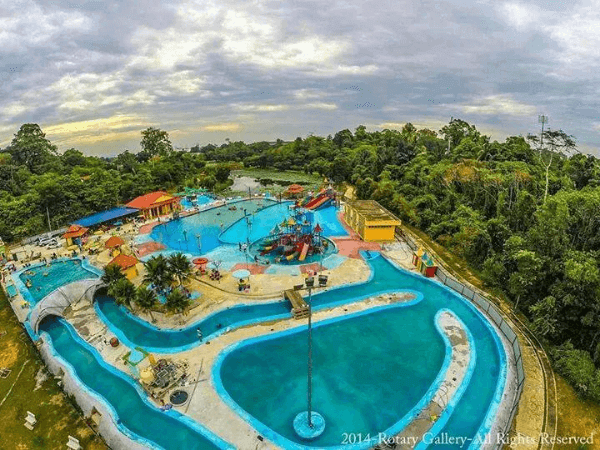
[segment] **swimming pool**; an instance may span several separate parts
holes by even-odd
[[[195,204],[191,201],[186,198],[188,197],[183,197],[180,202],[180,203],[184,209],[191,209],[195,207],[196,205],[198,206],[202,206],[207,204],[215,200],[215,198],[209,195],[205,195],[204,194],[196,196],[198,197]]]
[[[219,235],[227,226],[244,216],[244,209],[249,215],[267,205],[273,204],[274,200],[264,199],[249,199],[229,203],[224,206],[212,208],[194,215],[170,221],[154,227],[150,234],[152,239],[163,244],[171,249],[193,254],[204,254],[220,246]]]
[[[81,339],[67,322],[55,316],[49,316],[40,323],[40,331],[46,333],[50,337],[53,349],[61,359],[67,363],[86,388],[101,396],[109,404],[118,423],[142,441],[146,439],[166,450],[171,449],[209,450],[232,447],[199,425],[186,418],[176,411],[161,411],[147,400],[141,388],[137,387],[132,379],[108,365],[95,350]]]
[[[396,406],[385,403],[379,414],[371,415],[377,408],[375,404],[365,405],[369,397],[380,399],[386,398],[392,387],[401,392],[422,392],[424,386],[434,375],[440,360],[439,346],[440,338],[433,333],[435,314],[442,308],[449,308],[464,322],[474,337],[477,353],[474,372],[463,396],[442,431],[453,436],[466,436],[471,439],[487,434],[503,392],[506,376],[506,356],[496,333],[478,311],[464,299],[441,285],[398,268],[384,258],[374,255],[367,261],[373,271],[371,279],[365,283],[333,289],[313,296],[314,309],[330,307],[393,291],[413,291],[423,294],[423,301],[407,308],[341,323],[328,331],[328,325],[317,332],[315,357],[320,359],[321,370],[318,375],[323,381],[315,403],[331,401],[325,408],[328,423],[339,409],[339,417],[348,420],[348,432],[382,431],[405,410],[407,403],[395,396]],[[295,391],[284,402],[275,395],[262,400],[257,399],[256,392],[281,392],[275,380],[282,381],[284,376],[289,378],[289,386],[305,386],[305,370],[292,370],[304,364],[304,338],[290,345],[290,338],[274,335],[272,341],[265,341],[233,351],[223,362],[223,371],[218,373],[226,392],[240,408],[264,426],[290,441],[297,440],[291,429],[292,417],[304,408],[305,396]],[[220,311],[183,330],[161,330],[129,314],[105,296],[95,304],[100,315],[116,335],[130,346],[141,346],[150,351],[167,353],[186,350],[199,344],[195,329],[200,328],[205,339],[213,338],[227,330],[262,321],[290,317],[289,305],[282,301],[252,305],[243,305]],[[421,361],[423,354],[432,359],[424,363],[428,374],[417,374],[398,385],[381,377],[371,379],[370,373],[378,368],[395,367],[399,364],[390,354]],[[355,400],[364,410],[347,410],[350,401],[343,402],[344,386],[349,386],[347,392],[365,391],[370,394]],[[314,445],[332,446],[340,443],[334,433],[326,433]],[[237,385],[236,370],[246,374],[246,383],[243,389]],[[408,345],[402,333],[414,335]],[[388,340],[396,353],[386,350]],[[357,353],[352,346],[365,350]],[[381,385],[373,384],[372,380],[379,380]],[[421,334],[428,339],[419,340]],[[337,390],[331,386],[337,382]],[[339,433],[340,425],[334,430]]]
[[[97,279],[99,275],[89,268],[86,268],[82,260],[78,259],[61,260],[52,261],[49,265],[41,264],[24,269],[19,272],[18,277],[23,285],[20,289],[22,293],[31,304],[30,306],[34,305],[46,296],[61,286],[77,281],[85,279]],[[28,287],[28,280],[31,282]],[[23,293],[24,290],[28,294]]]
[[[249,343],[237,344],[222,354],[219,362],[213,367],[213,375],[222,389],[221,395],[253,425],[285,448],[352,448],[344,444],[344,434],[374,436],[389,429],[414,406],[427,390],[440,367],[443,356],[441,338],[435,331],[435,316],[440,309],[447,308],[459,316],[473,336],[476,348],[476,358],[471,380],[447,422],[439,431],[449,436],[464,437],[475,449],[488,431],[503,391],[506,375],[505,354],[497,335],[476,310],[459,296],[435,283],[408,273],[401,280],[402,287],[423,293],[423,300],[409,307],[381,310],[316,326],[313,332],[313,403],[315,410],[324,416],[327,424],[323,434],[311,442],[300,440],[292,426],[295,415],[306,409],[306,327],[254,339]],[[313,297],[322,306],[326,297],[339,294],[340,289]],[[372,262],[380,270],[386,272],[382,257]],[[452,445],[448,443],[434,448],[460,448],[460,443]],[[373,444],[364,443],[353,448],[370,448]]]
[[[279,203],[274,200],[266,198],[234,201],[224,206],[212,208],[194,215],[171,221],[154,227],[149,235],[152,239],[163,244],[169,248],[196,255],[205,254],[224,244],[235,245],[239,243],[253,242],[268,235],[275,225],[290,216],[289,206],[294,202],[285,202]],[[348,235],[337,216],[338,208],[330,206],[314,212],[314,221],[322,227],[324,237]],[[245,217],[245,212],[248,216],[250,228]]]

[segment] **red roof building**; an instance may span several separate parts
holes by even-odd
[[[88,228],[78,225],[74,224],[69,227],[67,231],[63,236],[66,239],[70,239],[77,238],[81,237],[87,233],[88,229]]]
[[[146,219],[169,214],[180,209],[180,198],[169,194],[163,191],[157,191],[135,198],[126,205],[127,207],[139,209],[143,214]]]

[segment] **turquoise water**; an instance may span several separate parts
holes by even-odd
[[[209,203],[215,200],[212,196],[206,195],[198,195],[196,205],[201,206]],[[189,200],[185,197],[184,196],[180,202],[180,203],[184,209],[192,209],[195,205]]]
[[[326,372],[317,369],[321,380],[319,412],[327,411],[327,419],[334,431],[319,438],[314,445],[339,445],[341,437],[336,435],[344,428],[348,433],[369,430],[373,434],[384,430],[393,422],[401,419],[408,405],[399,395],[413,395],[411,391],[421,392],[428,380],[433,380],[440,363],[439,336],[434,336],[434,317],[439,308],[449,308],[464,322],[474,337],[477,352],[476,367],[468,387],[443,431],[453,436],[475,437],[493,400],[501,369],[500,356],[492,332],[480,316],[457,295],[426,279],[398,269],[384,258],[378,257],[368,261],[375,273],[369,282],[328,291],[312,296],[315,309],[351,302],[392,290],[415,290],[425,296],[421,303],[392,312],[374,313],[372,318],[363,317],[341,321],[339,326],[325,325],[315,334],[316,356],[324,364],[330,359]],[[279,385],[285,375],[290,378],[288,386],[305,386],[305,371],[301,370],[306,349],[305,339],[287,337],[259,343],[233,351],[223,362],[222,382],[235,402],[264,424],[283,436],[296,439],[290,432],[291,417],[305,408],[305,397],[296,390],[284,399],[274,394],[261,401],[257,392],[281,392]],[[214,314],[183,330],[169,331],[159,330],[127,313],[110,299],[105,297],[96,302],[98,309],[113,331],[123,340],[152,351],[175,352],[199,344],[195,329],[200,328],[205,340],[230,328],[275,317],[290,317],[289,305],[284,301],[234,307]],[[399,359],[421,361],[423,354],[432,360],[418,364],[417,372],[425,364],[425,371],[402,381],[393,372],[385,377],[372,377],[372,372],[389,367],[391,373],[398,369]],[[397,394],[392,396],[395,406],[386,401],[381,408],[374,401],[369,404],[369,398],[383,399],[395,390]],[[236,370],[246,374],[244,388],[239,386]],[[359,395],[360,391],[369,392],[363,396],[343,398],[346,392]],[[355,401],[360,405],[359,409],[351,407]],[[355,345],[364,351],[356,353]],[[420,342],[420,335],[429,337]],[[435,448],[455,448],[450,445]]]
[[[7,294],[10,296],[8,297],[13,297],[17,295],[17,290],[15,286],[13,285],[9,285],[5,288],[7,289]]]
[[[135,387],[131,379],[123,375],[119,376],[113,370],[109,370],[96,351],[79,339],[75,339],[66,322],[55,316],[51,316],[40,323],[40,330],[47,333],[51,339],[53,347],[60,357],[70,364],[83,384],[106,400],[114,409],[122,425],[132,432],[153,442],[165,449],[188,449],[193,450],[218,449],[219,447],[198,432],[178,419],[179,414],[173,411],[166,413],[144,401]]]
[[[19,277],[23,284],[26,284],[27,280],[31,280],[31,286],[28,290],[34,300],[34,304],[38,302],[56,289],[64,285],[77,281],[85,279],[94,279],[99,277],[83,267],[81,260],[60,260],[52,262],[49,266],[44,265],[30,268],[22,272]]]
[[[259,211],[250,216],[247,220],[240,220],[224,231],[220,238],[223,243],[236,244],[239,242],[253,242],[267,236],[273,228],[284,220],[290,217],[292,212],[289,207],[294,202],[282,202],[284,203],[274,205]],[[323,230],[322,236],[338,236],[347,234],[337,217],[337,208],[330,206],[314,212],[314,218],[313,223],[321,226]]]
[[[193,254],[205,254],[223,244],[219,241],[219,235],[228,226],[244,216],[244,208],[248,214],[275,202],[273,200],[261,199],[240,201],[223,206],[206,210],[194,215],[167,222],[153,228],[150,235],[152,239],[165,245],[171,249]],[[230,210],[234,205],[237,210]]]
[[[376,434],[388,428],[405,415],[425,395],[440,369],[444,360],[445,348],[442,338],[430,321],[430,317],[417,307],[386,310],[317,327],[313,331],[313,406],[326,420],[325,432],[313,442],[312,446],[342,445],[344,433]],[[290,440],[300,442],[293,428],[293,418],[306,408],[306,354],[307,350],[306,329],[301,332],[250,345],[234,351],[224,360],[220,374],[224,388],[239,406],[268,427]],[[411,327],[401,326],[409,322]]]

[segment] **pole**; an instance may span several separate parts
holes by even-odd
[[[312,289],[313,288],[309,287],[308,318],[308,381],[307,391],[308,411],[308,424],[311,429],[313,427],[312,420]]]

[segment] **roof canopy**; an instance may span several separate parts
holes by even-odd
[[[142,209],[148,209],[162,204],[166,204],[179,201],[179,198],[171,195],[163,191],[156,191],[136,198],[129,202],[126,206],[131,208]]]
[[[299,193],[304,191],[304,189],[301,185],[295,184],[293,184],[288,187],[287,191],[291,193]]]
[[[88,230],[89,229],[76,224],[72,224],[67,231],[63,236],[65,238],[71,238],[80,237],[84,235]]]
[[[121,238],[117,236],[112,236],[106,241],[105,246],[107,248],[113,248],[118,247],[124,244],[125,244],[124,240]]]
[[[74,222],[76,224],[87,227],[98,225],[118,218],[133,214],[138,212],[138,210],[133,208],[122,207],[118,207],[109,210],[93,214],[79,219]]]
[[[121,269],[126,269],[135,266],[138,262],[138,261],[135,257],[127,255],[121,254],[120,254],[112,260],[109,264],[110,265],[114,264],[118,265]]]

